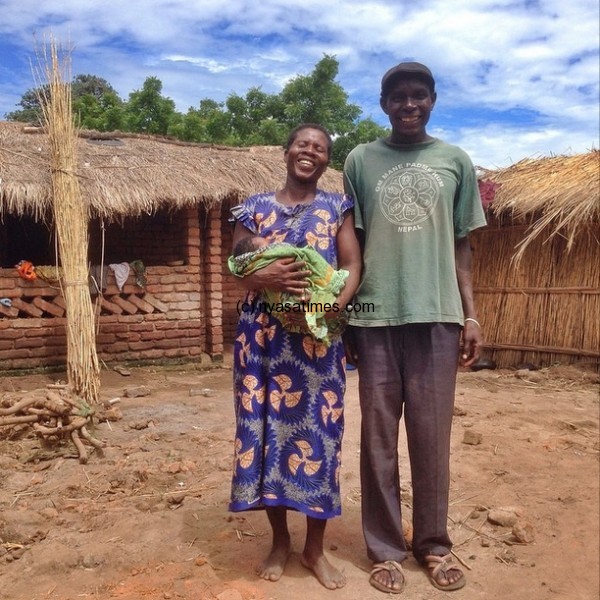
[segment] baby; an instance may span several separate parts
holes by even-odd
[[[298,247],[288,243],[269,243],[266,239],[259,236],[249,236],[241,240],[235,247],[232,255],[228,260],[228,266],[233,275],[240,277],[248,275],[278,259],[292,257],[306,262],[306,269],[311,271],[308,281],[309,300],[303,302],[297,297],[284,292],[272,290],[262,290],[264,299],[274,309],[270,312],[279,320],[288,331],[310,333],[317,339],[329,346],[330,336],[342,334],[347,322],[347,314],[343,307],[334,307],[335,300],[342,289],[349,274],[345,269],[335,270],[312,246]],[[304,313],[306,325],[299,325],[297,319],[292,318],[299,310]],[[331,311],[335,311],[332,318]],[[329,318],[325,317],[330,312]]]

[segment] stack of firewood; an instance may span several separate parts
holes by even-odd
[[[0,399],[0,428],[32,427],[34,432],[48,442],[61,440],[68,436],[74,444],[78,452],[80,462],[84,464],[89,460],[85,442],[101,453],[105,444],[91,435],[88,429],[92,422],[94,410],[71,391],[67,385],[57,384],[51,384],[46,389],[36,390],[20,394],[7,394]]]

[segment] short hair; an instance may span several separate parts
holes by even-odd
[[[319,124],[310,122],[301,124],[294,128],[289,134],[286,144],[285,143],[284,148],[287,152],[295,140],[299,132],[306,129],[315,129],[320,131],[326,136],[327,140],[327,149],[328,157],[330,157],[332,149],[333,141],[331,136],[327,129],[323,126]]]
[[[256,240],[259,236],[248,236],[241,239],[235,246],[233,250],[233,256],[236,257],[240,256],[242,254],[255,251],[257,248],[255,244]]]

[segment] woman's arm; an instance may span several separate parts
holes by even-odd
[[[335,300],[342,310],[353,298],[360,281],[362,265],[362,261],[360,247],[354,225],[354,217],[352,213],[348,211],[337,234],[337,242],[338,268],[349,271],[349,275],[342,290]]]

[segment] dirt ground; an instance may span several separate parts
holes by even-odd
[[[35,436],[10,436],[0,429],[0,599],[5,600],[125,600],[304,600],[347,599],[374,600],[386,597],[368,584],[368,567],[360,525],[359,444],[359,413],[356,371],[349,371],[342,473],[343,514],[328,525],[326,543],[328,558],[346,573],[348,584],[338,592],[324,589],[299,562],[304,532],[304,517],[290,514],[294,553],[281,580],[275,583],[259,580],[253,570],[270,546],[269,529],[263,512],[228,514],[227,509],[232,461],[233,413],[229,359],[222,368],[206,371],[190,368],[131,368],[124,374],[105,369],[102,374],[102,400],[115,399],[123,418],[96,423],[93,434],[107,443],[103,458],[94,451],[86,464],[80,464],[70,441],[46,448]],[[597,600],[599,593],[599,375],[583,368],[555,366],[538,372],[486,371],[459,373],[453,434],[451,501],[449,525],[457,559],[463,562],[469,584],[450,596],[455,600],[503,599],[518,600]],[[440,599],[448,595],[433,588],[412,558],[406,560],[407,587],[401,598]],[[0,377],[0,395],[42,388],[61,379],[61,374]],[[405,513],[410,516],[410,478],[405,459],[402,467]],[[145,385],[149,395],[128,398],[126,390]],[[490,521],[502,507],[510,520],[503,526]],[[404,439],[399,450],[406,456]]]

